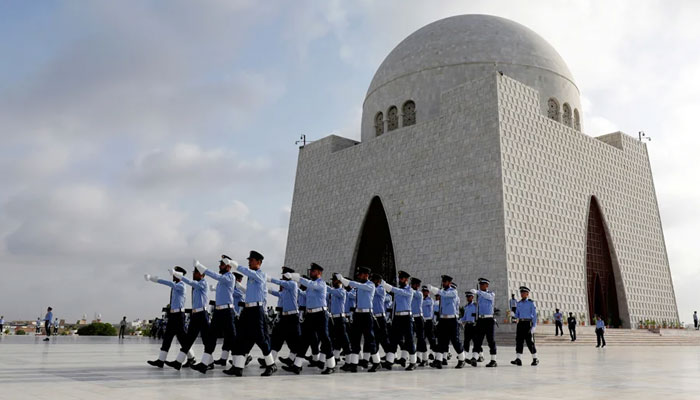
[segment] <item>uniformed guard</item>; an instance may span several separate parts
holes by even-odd
[[[184,327],[185,315],[185,284],[175,275],[172,276],[172,281],[168,281],[147,274],[143,276],[147,280],[167,286],[171,288],[170,307],[168,313],[168,321],[163,338],[163,341],[158,359],[153,361],[148,360],[148,364],[159,368],[163,368],[173,338],[176,336],[180,344],[187,343]],[[169,270],[171,274],[175,271],[184,275],[186,272],[184,268],[177,266],[173,270]]]
[[[346,329],[348,338],[352,337],[351,336],[351,329],[353,321],[353,314],[355,310],[356,306],[357,293],[357,289],[347,286],[345,288],[347,293],[346,295],[345,310],[347,323],[346,324]],[[343,355],[346,357],[346,365],[348,360],[347,358],[352,352],[347,352],[349,353]]]
[[[265,301],[267,293],[267,283],[270,279],[261,269],[264,256],[257,251],[251,250],[248,259],[248,267],[238,266],[236,270],[247,277],[245,295],[245,304],[240,316],[241,330],[233,347],[233,365],[228,370],[224,371],[227,375],[242,376],[243,368],[245,367],[246,357],[255,343],[262,352],[265,359],[265,370],[260,376],[270,376],[278,370],[271,354],[271,346],[265,320]]]
[[[465,357],[462,344],[459,335],[459,325],[457,320],[459,311],[458,304],[459,295],[455,288],[451,286],[453,278],[447,275],[442,275],[442,290],[428,284],[428,288],[431,293],[440,295],[440,320],[437,328],[438,346],[434,362],[430,365],[435,368],[441,369],[443,365],[443,354],[448,352],[450,341],[457,354],[458,363],[455,368],[462,368],[465,364]]]
[[[325,365],[319,361],[319,353],[318,342],[310,322],[306,320],[306,300],[307,298],[306,287],[300,283],[298,293],[298,302],[300,314],[301,336],[299,343],[299,347],[310,347],[311,353],[310,357],[300,353],[296,354],[297,358],[301,357],[303,359],[296,361],[297,364],[302,365],[304,359],[308,360],[310,367],[316,367],[320,369],[324,369]],[[287,365],[292,365],[287,360],[280,360]],[[310,278],[306,275],[301,276],[306,279]]]
[[[195,264],[193,275],[193,280],[188,279],[180,272],[173,270],[172,275],[188,285],[192,287],[192,304],[191,315],[186,334],[186,341],[181,343],[181,348],[175,361],[166,361],[165,364],[177,370],[184,366],[193,366],[196,362],[194,355],[191,349],[197,337],[201,335],[203,344],[207,342],[209,327],[209,316],[205,308],[208,303],[208,285],[206,279],[204,279],[203,270],[199,270]],[[187,358],[187,363],[184,362]]]
[[[282,279],[271,278],[270,282],[280,287],[279,294],[281,310],[279,310],[280,318],[272,333],[271,354],[276,361],[278,353],[286,341],[289,350],[289,356],[281,362],[292,363],[296,360],[301,334],[298,303],[298,284],[292,280],[284,276],[284,274],[296,272],[291,268],[284,266],[282,268]]]
[[[385,311],[385,305],[386,291],[382,286],[383,278],[381,274],[376,273],[372,275],[371,279],[375,286],[375,290],[372,305],[372,310],[374,318],[374,332],[376,341],[381,346],[384,353],[388,353],[390,348]]]
[[[495,327],[494,311],[495,293],[488,290],[490,282],[487,278],[478,278],[479,289],[476,294],[477,298],[477,309],[478,311],[476,328],[477,334],[475,345],[479,354],[482,350],[484,336],[486,339],[489,347],[491,360],[485,367],[497,367],[496,357],[497,349],[494,335]]]
[[[512,365],[522,366],[521,358],[523,350],[523,343],[526,343],[533,359],[531,365],[536,366],[539,362],[537,356],[534,339],[534,335],[537,322],[537,313],[535,303],[529,297],[530,289],[525,286],[521,286],[519,290],[521,295],[521,299],[517,304],[515,316],[518,320],[516,330],[516,359],[510,362]]]
[[[567,320],[569,333],[570,333],[571,340],[572,342],[576,340],[576,330],[577,322],[572,312],[570,312]]]
[[[236,327],[233,295],[236,282],[234,275],[231,273],[231,269],[239,265],[227,255],[222,255],[219,264],[219,273],[216,273],[207,268],[198,261],[194,260],[194,267],[204,275],[209,277],[217,281],[215,300],[215,308],[207,336],[204,345],[204,351],[201,362],[191,367],[202,373],[206,373],[207,370],[212,369],[215,363],[214,359],[212,355],[216,347],[217,338],[223,336],[222,354],[221,359],[216,364],[225,366],[228,358],[228,353],[231,348],[236,337]]]
[[[334,373],[336,365],[332,344],[329,336],[327,310],[327,286],[322,278],[323,268],[316,263],[312,263],[309,271],[310,279],[302,278],[300,274],[296,273],[287,273],[283,275],[307,287],[306,308],[307,306],[305,318],[308,322],[316,338],[320,344],[320,350],[319,361],[326,365],[321,374],[327,375]],[[283,369],[298,374],[301,372],[301,367],[296,363],[291,366],[284,366]],[[308,340],[305,340],[300,347],[300,353],[305,353],[308,345]]]
[[[509,305],[511,312],[511,322],[515,321],[515,313],[517,306],[517,302],[518,302],[515,298],[515,294],[511,294],[511,298],[509,301]]]
[[[399,286],[395,287],[383,281],[381,284],[386,292],[391,292],[394,296],[395,307],[393,319],[390,332],[389,350],[386,354],[383,366],[387,369],[391,370],[396,358],[396,354],[399,344],[404,352],[408,353],[403,359],[408,359],[408,365],[405,370],[410,371],[415,370],[417,362],[415,344],[413,338],[413,324],[412,307],[413,291],[408,284],[409,274],[404,271],[399,271],[398,275],[399,281]]]
[[[372,362],[372,367],[367,369],[368,372],[375,372],[380,366],[380,359],[377,353],[378,349],[375,338],[372,311],[373,301],[376,288],[375,284],[369,280],[370,269],[365,267],[359,267],[357,275],[357,281],[351,281],[345,278],[340,274],[336,274],[337,279],[341,281],[344,286],[349,286],[357,290],[356,295],[356,306],[353,316],[353,323],[351,329],[351,352],[346,369],[344,364],[343,369],[352,372],[357,372],[357,368],[360,363],[360,356],[361,352],[360,345],[364,337],[363,351]]]
[[[463,345],[465,353],[468,357],[471,348],[472,354],[472,358],[466,361],[473,366],[477,363],[478,355],[476,351],[475,336],[476,338],[476,327],[477,307],[474,298],[476,293],[476,289],[471,289],[465,292],[467,301],[467,303],[464,307],[464,313],[460,321],[464,327],[464,338]]]
[[[602,347],[606,346],[605,338],[604,337],[605,329],[605,324],[601,316],[600,315],[596,315],[596,326],[595,330],[597,338],[597,348],[600,348],[602,343]]]
[[[329,289],[329,311],[331,315],[332,321],[334,356],[336,360],[340,360],[341,350],[345,355],[350,355],[350,346],[348,332],[346,325],[346,304],[348,296],[348,292],[343,288],[342,284],[334,274],[331,282],[333,287]]]
[[[410,282],[413,293],[411,301],[411,308],[414,325],[414,334],[416,342],[416,350],[417,366],[422,363],[424,354],[427,350],[425,335],[425,328],[424,319],[422,313],[422,306],[423,296],[421,290],[421,285],[422,281],[418,278],[412,277]]]
[[[51,327],[53,316],[52,307],[47,307],[47,312],[44,319],[44,326],[46,338],[45,337],[44,341],[50,341],[49,337],[51,336]]]
[[[553,314],[555,325],[555,336],[559,335],[563,337],[563,315],[557,307],[555,310],[554,316]]]
[[[430,350],[434,352],[436,344],[434,328],[434,301],[430,296],[430,292],[427,286],[422,286],[421,290],[422,294],[422,302],[421,306],[424,325],[424,333],[426,340],[430,346]],[[428,350],[427,349],[423,351],[422,360],[418,365],[422,367],[426,366],[429,358]]]

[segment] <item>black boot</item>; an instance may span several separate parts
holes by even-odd
[[[478,365],[477,359],[475,358],[471,358],[469,361],[469,362],[473,367],[477,367]]]
[[[234,376],[241,377],[242,375],[242,368],[238,368],[234,366],[233,366],[228,369],[223,371],[223,373],[230,376]]]
[[[209,366],[204,364],[200,362],[200,363],[193,365],[191,368],[203,374],[206,374],[206,372],[209,368]]]
[[[289,358],[280,357],[279,360],[283,365],[288,365],[286,366],[293,365],[293,361]]]
[[[431,367],[439,369],[442,369],[442,362],[438,360],[434,360],[430,365]]]
[[[197,363],[195,358],[190,358],[181,366],[184,368],[190,368]]]
[[[176,361],[165,361],[164,364],[176,370],[180,370],[183,365],[180,362]]]
[[[357,365],[355,364],[349,364],[347,370],[345,371],[353,373],[357,373]]]
[[[159,360],[150,361],[150,360],[146,362],[150,365],[153,366],[160,368],[163,368],[164,364],[164,362],[158,359]]]
[[[329,375],[335,373],[335,368],[329,368],[327,367],[320,373],[324,375]]]
[[[406,359],[402,358],[395,360],[395,362],[394,363],[403,367],[407,366],[406,365]]]
[[[225,366],[227,365],[227,360],[223,358],[220,358],[220,359],[213,362],[214,365]]]
[[[459,360],[456,366],[455,367],[456,369],[460,369],[464,367],[465,363],[465,361],[463,360]]]
[[[381,366],[381,364],[379,363],[372,363],[372,366],[366,371],[369,372],[376,372]]]
[[[483,356],[480,355],[477,360],[477,362],[483,362],[484,360]]]
[[[275,364],[273,364],[271,365],[266,367],[265,371],[260,375],[262,376],[270,376],[276,372],[277,372],[277,368]]]
[[[536,358],[534,358],[531,364],[531,366],[535,366],[539,364],[539,360]]]
[[[410,363],[405,369],[405,371],[412,371],[416,369],[417,365],[416,363]]]
[[[442,361],[442,365],[446,365],[444,366],[448,365],[448,363],[447,359],[443,359]]]
[[[519,366],[522,366],[522,363],[520,359],[516,359],[512,361],[511,360],[511,364]]]
[[[244,366],[247,366],[252,360],[252,356],[248,355],[247,354]]]
[[[258,363],[261,368],[265,368],[266,366],[265,359],[263,358],[257,358]]]
[[[369,368],[369,361],[367,360],[362,359],[360,360],[359,361],[359,366],[365,369]]]
[[[286,365],[282,366],[282,369],[286,371],[291,372],[297,375],[301,374],[302,368],[303,367],[299,367],[293,364],[294,365],[288,366]]]
[[[497,362],[495,360],[491,360],[487,365],[486,363],[486,367],[497,367]]]

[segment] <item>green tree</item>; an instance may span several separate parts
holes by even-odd
[[[95,322],[83,327],[78,329],[77,334],[81,336],[117,336],[117,331],[112,324]]]
[[[14,333],[17,335],[26,335],[26,332],[24,330],[20,329],[19,329]]]

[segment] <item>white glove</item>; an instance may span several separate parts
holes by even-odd
[[[438,288],[431,285],[427,285],[427,287],[429,291],[432,295],[435,295],[439,293],[439,289]]]
[[[149,280],[153,282],[157,282],[159,278],[157,276],[153,275],[145,274],[147,275],[144,275],[145,280]]]
[[[382,281],[381,284],[385,291],[390,292],[392,291],[393,287],[393,286],[389,284],[384,281]]]
[[[206,272],[207,268],[201,264],[198,260],[195,259],[193,262],[193,266],[200,274],[204,274]]]
[[[270,276],[266,274],[266,282],[271,282],[271,278],[272,280],[271,276]]]
[[[530,333],[533,334],[534,334],[536,329],[536,328],[534,325],[532,328],[531,326]]]
[[[286,273],[282,275],[288,279],[290,279],[298,283],[301,277],[300,274],[296,273]]]
[[[223,259],[222,261],[227,265],[233,267],[231,268],[236,268],[238,267],[238,263],[236,261],[227,259]]]
[[[246,289],[240,282],[236,281],[235,286],[244,293],[246,292]]]
[[[183,274],[179,272],[174,270],[175,269],[169,269],[168,271],[171,276],[176,278],[178,279],[182,279],[183,275]]]
[[[336,273],[335,275],[338,280],[341,281],[342,285],[345,287],[349,286],[350,280],[347,279],[343,277],[340,273]]]
[[[292,280],[291,279],[291,273],[287,272],[288,273],[283,273],[282,276],[283,277],[286,279]]]

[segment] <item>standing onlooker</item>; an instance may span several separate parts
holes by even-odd
[[[51,340],[49,338],[51,334],[51,326],[53,318],[52,307],[48,307],[46,315],[44,319],[44,324],[46,337],[43,341],[47,341]]]
[[[509,305],[511,312],[511,323],[515,322],[515,315],[517,307],[517,301],[514,294],[511,294],[511,298],[509,301]]]
[[[41,334],[41,317],[37,317],[35,333],[37,336]]]
[[[126,316],[124,316],[122,320],[120,322],[120,328],[118,337],[120,338],[124,338],[127,325]]]
[[[697,331],[699,328],[698,322],[698,318],[697,311],[694,311],[693,317],[694,321],[694,326]]]
[[[556,309],[555,310],[554,316],[555,324],[555,336],[559,335],[563,337],[563,315],[558,308]]]
[[[59,326],[59,322],[58,318],[55,318],[53,324],[53,335],[56,336],[58,335]]]
[[[596,328],[595,330],[597,338],[597,348],[599,347],[604,347],[607,345],[606,344],[604,336],[605,328],[605,324],[600,315],[596,315]],[[602,342],[602,346],[601,345]]]
[[[0,336],[4,334],[4,316],[0,316]]]
[[[577,322],[575,317],[574,317],[572,312],[570,312],[567,320],[569,332],[571,337],[571,341],[575,341],[576,339],[576,328]]]

